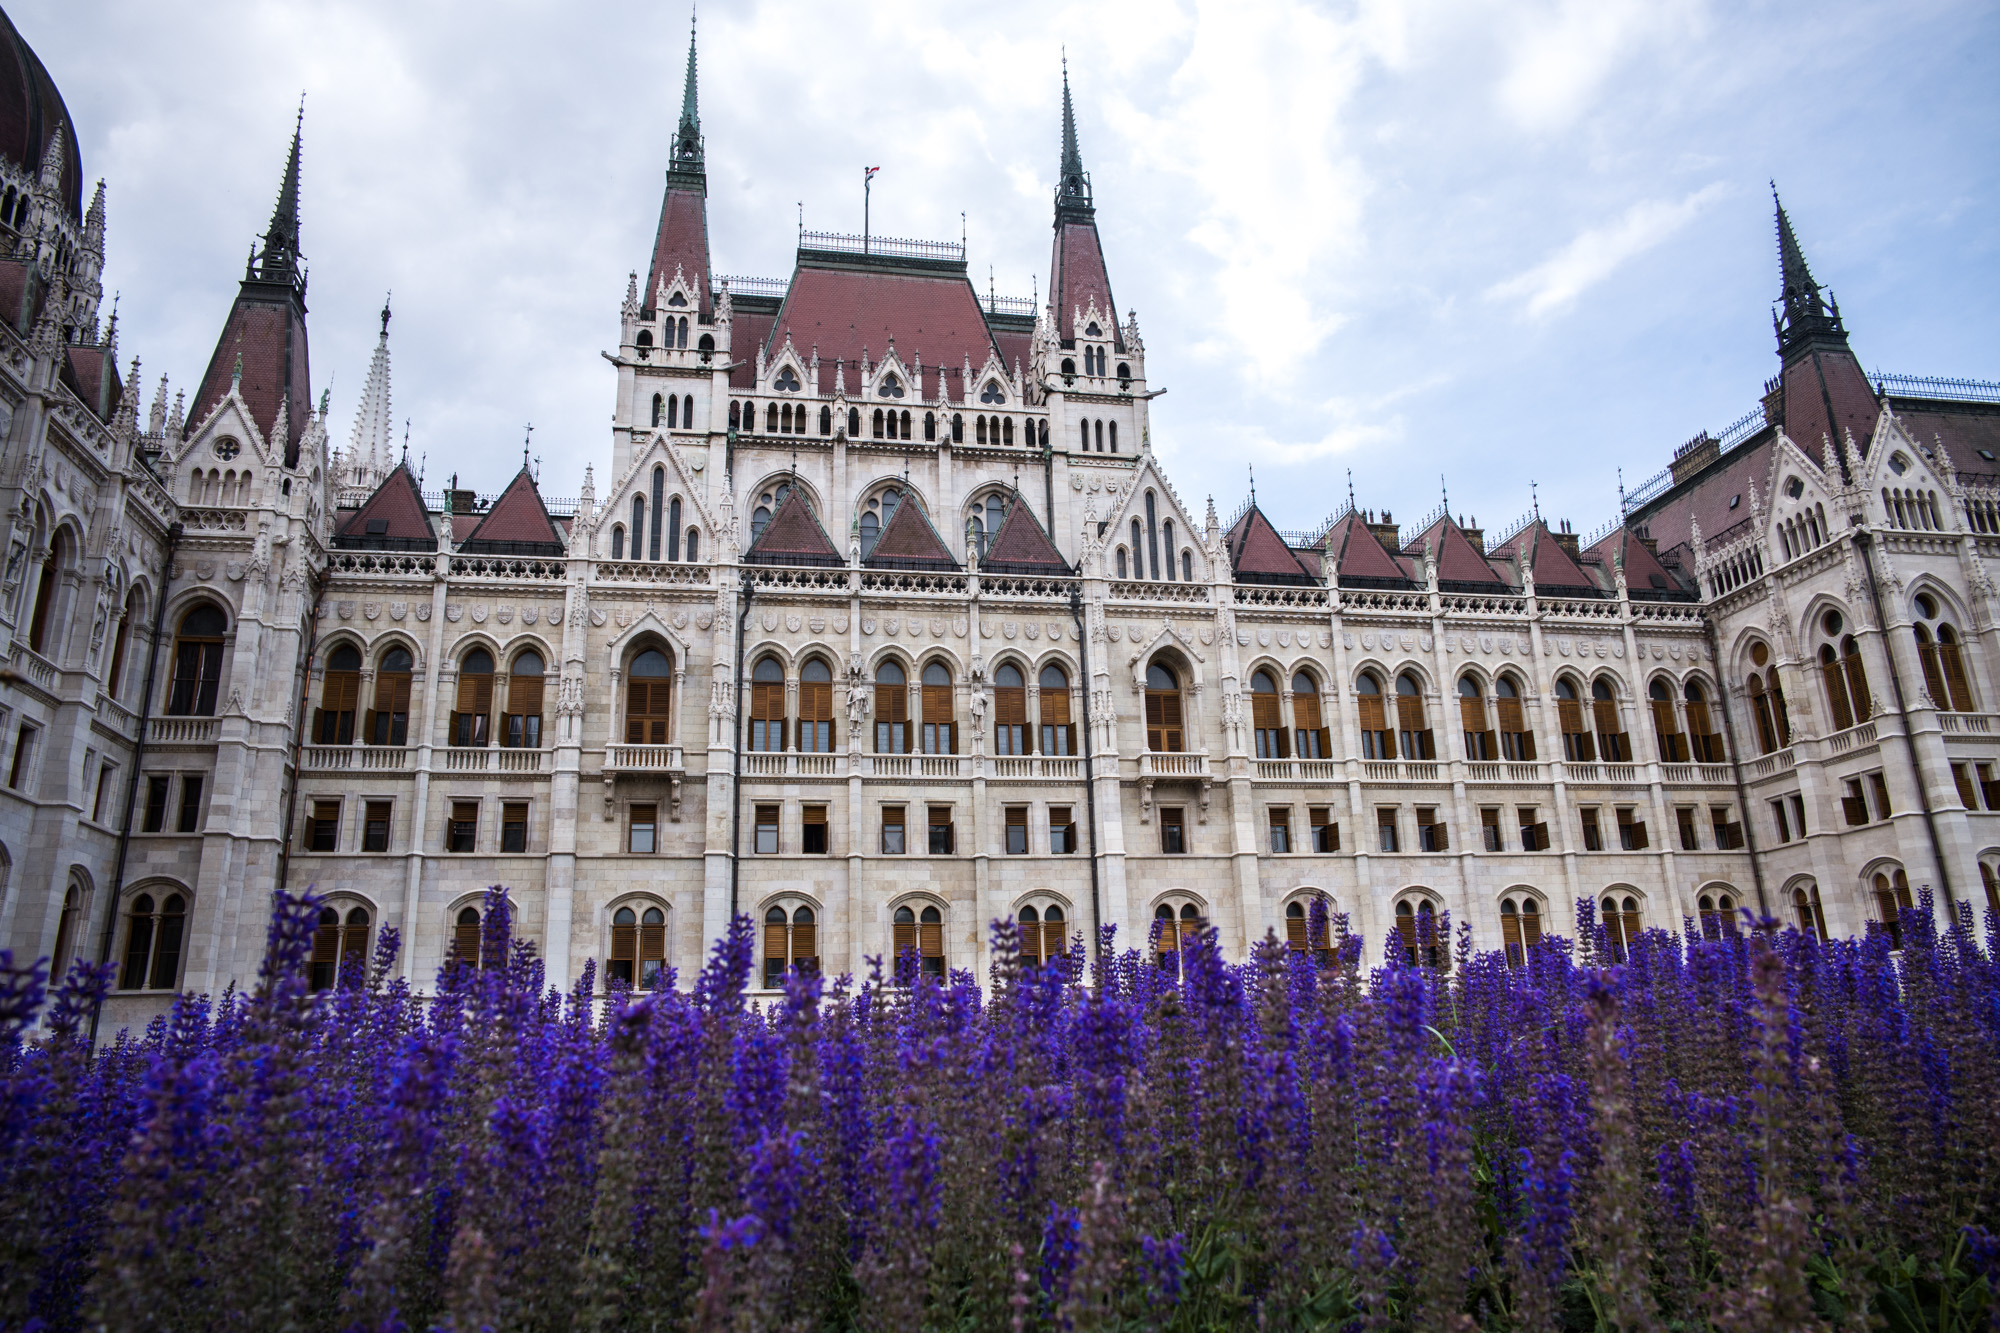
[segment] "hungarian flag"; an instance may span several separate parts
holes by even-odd
[[[864,181],[872,180],[872,177],[880,171],[880,167],[866,167],[864,175]]]

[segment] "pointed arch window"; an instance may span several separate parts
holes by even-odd
[[[682,397],[681,428],[690,430],[694,429],[694,397],[690,394]]]
[[[611,954],[606,963],[606,981],[649,991],[657,985],[665,969],[666,924],[664,910],[655,904],[642,907],[622,906],[613,915]]]
[[[1486,704],[1478,681],[1472,675],[1464,675],[1459,679],[1458,692],[1460,697],[1461,723],[1467,760],[1478,762],[1495,760],[1497,749],[1493,732],[1488,728]]]
[[[668,743],[671,699],[672,665],[666,654],[657,648],[648,648],[632,660],[627,691],[626,744],[664,745]]]
[[[779,434],[779,409],[776,403],[767,404],[765,424],[765,434]]]
[[[466,654],[461,664],[455,707],[450,720],[452,746],[475,747],[488,745],[494,686],[494,659],[484,648],[476,648]]]
[[[405,648],[393,647],[382,658],[377,671],[373,706],[365,719],[370,744],[381,746],[405,746],[408,742],[408,724],[413,676],[413,658]]]
[[[815,657],[808,660],[801,669],[799,701],[799,750],[809,753],[831,753],[833,746],[832,670],[824,659]]]
[[[685,539],[685,558],[687,562],[693,563],[699,559],[699,532],[698,528],[691,526],[686,530]]]
[[[1819,649],[1820,669],[1828,700],[1832,723],[1835,731],[1843,731],[1855,725],[1855,721],[1848,692],[1846,677],[1840,658],[1832,644],[1825,644]]]
[[[1294,752],[1299,758],[1322,759],[1330,756],[1330,743],[1323,719],[1317,682],[1306,671],[1295,672],[1291,682]]]
[[[1371,672],[1363,672],[1356,685],[1362,757],[1369,760],[1389,760],[1396,756],[1395,734],[1388,725],[1386,702],[1379,679]]]
[[[1716,731],[1703,685],[1698,681],[1689,679],[1683,689],[1688,736],[1694,760],[1701,763],[1717,764],[1726,762],[1720,734]]]
[[[177,986],[185,922],[186,902],[180,893],[172,893],[157,901],[150,893],[141,893],[134,899],[128,916],[126,948],[119,983],[122,989],[172,990]]]
[[[316,992],[333,988],[341,979],[343,973],[352,968],[357,980],[365,978],[368,961],[370,914],[365,907],[351,906],[343,913],[338,906],[328,905],[319,912],[313,938],[309,969],[309,987]]]
[[[1531,950],[1541,940],[1541,915],[1538,900],[1522,894],[1518,899],[1512,896],[1503,899],[1501,907],[1503,945],[1508,967],[1518,967],[1524,965]]]
[[[1495,681],[1495,710],[1501,758],[1508,761],[1527,762],[1535,759],[1534,735],[1527,727],[1519,686],[1515,678],[1507,673]]]
[[[1028,968],[1039,968],[1063,956],[1065,952],[1064,932],[1067,925],[1063,908],[1056,903],[1039,909],[1031,905],[1021,907],[1018,917],[1021,963]]]
[[[660,561],[662,540],[661,524],[658,520],[663,511],[662,505],[665,480],[665,468],[656,465],[652,472],[651,491],[651,508],[656,520],[648,537],[648,560],[655,562]]]
[[[612,531],[612,541],[611,554],[613,559],[623,560],[625,553],[625,530],[623,524],[614,524]]]
[[[1121,545],[1116,549],[1115,556],[1116,577],[1122,580],[1129,577],[1126,547]]]
[[[506,747],[537,749],[541,747],[544,702],[545,662],[537,651],[530,649],[519,653],[513,661],[508,687],[507,710],[504,719],[502,743]]]
[[[1623,728],[1617,701],[1608,682],[1601,678],[1592,683],[1592,709],[1600,756],[1606,762],[1631,763],[1631,750],[1628,736]]]
[[[1400,751],[1405,758],[1426,760],[1435,759],[1433,734],[1429,726],[1420,683],[1414,674],[1406,672],[1397,678],[1397,715]]]
[[[1914,904],[1905,871],[1898,867],[1892,874],[1877,873],[1873,878],[1873,889],[1878,913],[1882,927],[1890,937],[1892,949],[1900,950],[1903,946],[1901,917],[1904,910],[1914,910]]]
[[[115,700],[120,692],[132,625],[139,612],[138,592],[132,591],[127,595],[114,637],[112,654],[105,680],[105,693]]]
[[[1052,663],[1043,667],[1039,676],[1039,711],[1041,752],[1051,756],[1071,756],[1077,754],[1074,724],[1071,719],[1070,683],[1062,667]]]
[[[1661,760],[1668,763],[1683,763],[1688,761],[1687,739],[1680,729],[1672,690],[1665,680],[1655,679],[1649,686],[1649,699]]]
[[[751,689],[751,726],[750,749],[754,752],[772,752],[784,750],[786,729],[784,672],[780,664],[774,657],[766,656],[758,661],[753,670]]]
[[[876,753],[901,754],[909,752],[908,701],[907,677],[900,664],[892,659],[883,661],[876,670],[874,707],[875,719],[875,749]]]
[[[1177,909],[1173,903],[1161,903],[1155,908],[1152,932],[1152,947],[1160,969],[1178,975],[1181,969],[1183,954],[1204,923],[1199,908],[1191,902],[1183,902]]]
[[[663,424],[663,418],[665,403],[663,395],[657,393],[652,396],[651,407],[651,418],[650,423],[652,427],[657,428]]]
[[[833,430],[832,419],[832,410],[830,406],[822,406],[819,415],[819,435],[824,436],[830,436]]]
[[[1145,701],[1148,750],[1156,752],[1180,752],[1184,750],[1184,710],[1180,683],[1175,672],[1168,665],[1156,661],[1147,668]]]
[[[1275,759],[1288,757],[1280,702],[1275,681],[1268,671],[1258,670],[1253,675],[1251,685],[1252,717],[1256,758],[1261,759]]]
[[[806,974],[817,973],[820,965],[815,914],[811,907],[801,905],[788,911],[784,906],[772,906],[765,913],[763,982],[765,989],[777,989],[783,986],[787,970]]]
[[[1705,939],[1715,940],[1736,934],[1736,901],[1733,895],[1725,892],[1716,894],[1704,893],[1697,899],[1702,932]]]
[[[1828,938],[1817,884],[1795,888],[1792,895],[1793,906],[1799,929],[1802,934],[1824,941]]]
[[[667,523],[668,543],[668,561],[678,562],[681,558],[681,536],[682,502],[680,496],[676,496],[669,502]]]
[[[895,957],[895,975],[900,983],[908,984],[916,974],[942,979],[945,974],[945,960],[942,913],[935,905],[919,907],[901,906],[894,912],[892,945]]]
[[[1003,663],[997,670],[994,677],[995,755],[1018,756],[1026,754],[1028,733],[1026,691],[1024,679],[1018,667],[1011,663]]]
[[[43,562],[37,585],[30,625],[29,647],[39,653],[46,652],[49,640],[49,629],[58,592],[60,572],[67,560],[68,537],[66,531],[58,530],[51,543],[48,556]]]
[[[1405,898],[1396,904],[1395,913],[1396,927],[1405,966],[1422,966],[1435,970],[1444,970],[1449,965],[1449,953],[1434,905],[1428,898],[1413,899]]]
[[[213,716],[217,702],[227,621],[220,609],[209,603],[202,603],[191,609],[183,616],[176,636],[173,673],[166,713],[178,716]]]
[[[1593,762],[1596,757],[1595,745],[1584,714],[1582,701],[1571,678],[1563,677],[1556,682],[1557,707],[1565,761],[1573,763]]]
[[[314,743],[320,745],[345,745],[353,742],[360,683],[361,655],[352,645],[342,644],[329,656],[323,684],[321,705],[315,712],[313,727]]]
[[[1766,673],[1751,672],[1747,680],[1762,753],[1769,754],[1789,744],[1789,728],[1777,673],[1775,667]]]
[[[1641,929],[1640,912],[1637,899],[1630,895],[1606,894],[1601,903],[1601,919],[1613,959],[1618,962],[1626,961],[1632,946],[1637,940]]]
[[[645,502],[642,497],[635,495],[632,500],[631,509],[631,557],[635,560],[641,559],[642,543],[644,531]]]

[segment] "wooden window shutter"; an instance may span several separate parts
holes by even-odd
[[[1525,730],[1521,701],[1516,698],[1503,698],[1497,700],[1496,712],[1499,730],[1506,733],[1519,733]]]
[[[1872,715],[1872,698],[1867,679],[1863,660],[1857,651],[1848,653],[1844,659],[1848,691],[1851,700],[1855,724],[1865,723]]]
[[[1423,700],[1421,695],[1399,695],[1397,699],[1397,711],[1400,730],[1415,732],[1421,732],[1427,729]]]
[[[638,925],[614,924],[612,931],[612,941],[611,956],[614,961],[622,961],[636,963],[637,955],[636,949],[638,930]],[[632,971],[632,979],[636,981],[637,971],[635,966]]]
[[[487,674],[461,675],[458,686],[456,711],[463,714],[482,715],[489,713],[492,705],[493,677]]]
[[[1583,721],[1582,704],[1580,700],[1558,699],[1558,708],[1560,725],[1563,732],[1572,734],[1587,731]]]
[[[1852,713],[1847,694],[1845,675],[1838,660],[1824,662],[1821,669],[1826,692],[1832,713],[1835,730],[1844,730],[1854,725]]]
[[[408,712],[413,678],[410,673],[397,672],[378,678],[377,691],[377,711]]]
[[[1595,728],[1600,735],[1620,735],[1618,711],[1614,700],[1596,700],[1593,704]]]
[[[328,672],[325,681],[322,704],[324,711],[352,713],[358,705],[359,673],[350,671]]]
[[[1417,922],[1414,914],[1398,914],[1396,918],[1398,932],[1403,946],[1414,959],[1416,955],[1418,943]]]
[[[782,964],[789,960],[789,927],[781,922],[766,923],[764,934],[765,942],[765,956],[767,960],[776,960]]]
[[[1513,913],[1502,913],[1501,920],[1503,940],[1503,949],[1510,965],[1519,965],[1524,959],[1524,944],[1518,916]]]
[[[1039,695],[1041,720],[1044,725],[1067,726],[1070,722],[1070,698],[1068,689],[1047,689]]]
[[[457,923],[454,932],[453,960],[470,966],[478,966],[480,962],[481,926],[478,921]]]
[[[1002,726],[1018,726],[1026,724],[1026,689],[1015,687],[995,689],[995,710],[996,724]],[[927,697],[926,706],[928,712],[929,705]]]
[[[1973,711],[1968,679],[1965,672],[1961,646],[1955,641],[1938,646],[1951,710],[1965,712]],[[1939,703],[1946,701],[1940,696]]]
[[[906,954],[916,952],[918,947],[916,923],[895,923],[893,930],[893,950],[892,969]]]
[[[1274,693],[1252,692],[1253,725],[1256,730],[1276,730],[1282,727],[1281,709],[1278,696]]]
[[[647,683],[641,680],[631,680],[628,684],[627,711],[628,715],[627,744],[643,744],[645,733],[645,716],[649,697]]]
[[[877,685],[875,707],[877,722],[898,723],[906,721],[908,700],[906,687],[899,685]]]
[[[1318,731],[1322,727],[1319,697],[1313,693],[1294,693],[1293,698],[1293,707],[1297,730]]]
[[[792,955],[794,963],[817,958],[816,935],[816,923],[795,923],[792,927]]]
[[[543,709],[544,677],[513,677],[509,689],[510,694],[509,707],[511,713],[524,716],[539,716]]]
[[[1670,700],[1655,700],[1652,704],[1656,729],[1661,738],[1674,737],[1679,734],[1676,724],[1675,710]]]
[[[942,923],[924,923],[919,926],[920,945],[921,955],[926,958],[942,958],[944,953],[942,930]]]
[[[802,682],[800,688],[800,711],[802,719],[814,721],[829,721],[832,715],[831,696],[831,682]]]
[[[1360,723],[1363,731],[1378,732],[1386,730],[1385,710],[1382,698],[1378,695],[1361,695],[1359,699]]]
[[[1303,952],[1308,948],[1308,919],[1303,915],[1293,916],[1286,917],[1288,946],[1294,951]]]
[[[1200,921],[1183,918],[1179,923],[1179,932],[1183,949],[1188,947],[1189,942],[1195,938],[1200,926]]]
[[[1940,645],[1925,638],[1919,638],[1919,655],[1927,690],[1935,702],[1942,707],[1947,703],[1949,697],[1941,662]]]
[[[1467,735],[1477,735],[1485,732],[1486,727],[1485,711],[1483,701],[1471,698],[1460,698],[1462,728]]]
[[[639,928],[639,959],[644,960],[664,959],[666,928],[664,922],[642,924]]]
[[[337,962],[341,940],[341,927],[335,924],[317,926],[314,933],[310,962],[316,967],[323,965],[331,966]]]

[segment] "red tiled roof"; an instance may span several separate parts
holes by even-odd
[[[562,539],[551,520],[530,472],[524,467],[473,529],[466,541],[518,542],[562,545]]]
[[[1705,541],[1709,544],[1750,517],[1748,495],[1753,479],[1762,487],[1769,474],[1776,434],[1767,430],[1760,437],[1723,455],[1722,461],[1683,487],[1673,489],[1658,507],[1636,511],[1627,518],[1631,526],[1644,528],[1657,541],[1660,553],[1671,553],[1688,546],[1691,524],[1698,521]],[[1693,569],[1692,554],[1676,563],[1689,570]]]
[[[1683,587],[1630,527],[1620,527],[1585,553],[1608,566],[1622,544],[1625,575],[1628,588],[1679,591]]]
[[[0,260],[0,322],[5,322],[24,338],[30,333],[37,310],[28,304],[31,298],[39,295],[37,290],[41,285],[30,281],[28,263],[24,260],[8,258]]]
[[[782,564],[792,561],[844,564],[844,558],[834,545],[799,491],[795,487],[780,502],[770,521],[745,554],[744,558]]]
[[[1067,575],[1072,570],[1031,511],[1030,507],[1017,493],[996,537],[981,564],[983,568],[1033,574]]]
[[[1599,585],[1569,555],[1543,520],[1537,519],[1495,551],[1494,555],[1525,555],[1524,562],[1538,587],[1597,589]]]
[[[1310,581],[1312,577],[1254,502],[1227,534],[1226,544],[1235,574]]]
[[[907,364],[923,359],[926,394],[936,394],[936,369],[942,365],[950,374],[947,392],[956,402],[964,400],[963,361],[969,356],[976,375],[997,348],[973,289],[964,274],[925,273],[801,262],[793,275],[785,302],[764,338],[767,362],[789,336],[801,356],[809,357],[817,346],[823,393],[831,390],[832,361],[845,361],[849,393],[859,393],[859,365],[864,351],[873,364],[881,362],[894,339],[899,358]],[[733,343],[738,359],[754,360],[754,345],[739,334]]]
[[[63,381],[86,407],[101,419],[107,421],[117,409],[122,391],[122,385],[115,364],[108,364],[103,347],[69,346],[62,375]]]
[[[914,565],[957,570],[960,566],[920,507],[906,497],[889,520],[863,564],[872,567],[899,567]]]
[[[1108,320],[1109,334],[1118,350],[1123,351],[1122,332],[1118,322],[1095,222],[1072,219],[1058,223],[1054,237],[1049,291],[1058,337],[1066,341],[1071,337],[1075,316],[1088,310],[1094,298],[1099,313]]]
[[[709,283],[710,260],[703,193],[670,185],[665,192],[646,288],[640,294],[642,305],[652,307],[660,282],[671,283],[678,270],[695,289],[701,317],[706,318],[712,313]]]
[[[1866,451],[1880,410],[1874,391],[1851,352],[1828,350],[1806,355],[1784,370],[1784,431],[1809,455],[1820,459],[1823,467],[1838,474],[1838,459],[1823,457],[1823,441],[1830,440],[1836,452],[1841,448],[1844,434],[1851,430],[1858,449]],[[1829,401],[1833,410],[1830,422],[1827,410]]]
[[[244,368],[240,392],[259,431],[268,439],[276,426],[280,405],[289,399],[286,465],[295,466],[311,407],[310,377],[304,314],[286,287],[246,281],[235,300],[187,418],[187,429],[196,429],[228,394],[239,354]]]
[[[1423,551],[1427,543],[1435,543],[1438,577],[1442,580],[1465,583],[1488,583],[1502,587],[1507,586],[1505,581],[1475,548],[1455,521],[1447,514],[1436,521],[1417,538],[1404,546],[1405,553],[1415,553]]]
[[[738,309],[732,315],[732,368],[729,373],[729,385],[734,390],[748,392],[754,387],[755,371],[755,349],[768,337],[773,321],[772,315]],[[822,362],[822,379],[830,376],[831,366]]]
[[[1908,400],[1897,399],[1893,406],[1904,429],[1923,447],[1933,450],[1941,440],[1954,468],[1961,473],[1993,475],[2000,472],[2000,405],[1923,403],[1921,407]],[[1996,457],[1986,458],[1979,455],[1982,448]],[[0,311],[11,309],[0,298]]]
[[[58,193],[74,221],[83,221],[81,194],[83,175],[74,127],[59,91],[37,55],[24,40],[4,11],[0,11],[0,153],[35,178],[50,137],[60,126],[64,134],[63,171]]]
[[[1410,580],[1412,576],[1410,569],[1397,557],[1391,555],[1355,513],[1351,512],[1336,523],[1331,531],[1337,577]]]
[[[476,514],[461,514],[455,513],[450,516],[453,545],[460,544],[469,538],[483,520],[483,516]]]
[[[337,529],[337,535],[357,537],[375,536],[409,540],[435,540],[435,534],[415,479],[405,465],[400,464],[391,470],[367,501],[342,522]],[[370,534],[367,529],[369,521],[379,519],[387,522],[386,531]]]

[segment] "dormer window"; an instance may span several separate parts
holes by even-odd
[[[901,398],[905,396],[905,391],[898,378],[893,374],[884,378],[878,386],[878,396],[886,398]]]
[[[989,380],[983,388],[980,397],[981,403],[996,404],[1005,402],[1005,396],[997,380]]]
[[[797,392],[800,387],[800,381],[798,377],[789,365],[780,370],[773,385],[778,391],[787,392]]]
[[[681,308],[686,306],[687,302],[683,293],[676,291],[669,298],[667,303],[669,307]]]
[[[1085,329],[1085,335],[1089,337],[1102,337],[1101,327],[1095,322],[1091,322]]]

